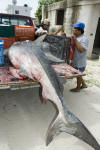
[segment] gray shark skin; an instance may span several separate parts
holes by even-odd
[[[46,34],[45,34],[41,36],[34,41],[30,42],[34,45],[35,44],[41,48],[41,49],[45,54],[51,62],[52,63],[64,63],[65,61],[61,59],[56,57],[57,56],[52,55],[50,51],[50,44],[46,42],[43,42],[43,41],[46,36]]]
[[[9,56],[10,60],[14,66],[18,69],[20,69],[19,73],[22,72],[26,75],[31,79],[34,79],[38,81],[42,86],[42,97],[47,100],[49,100],[56,106],[57,110],[57,114],[56,118],[54,118],[49,127],[47,133],[46,141],[46,145],[48,145],[54,138],[56,136],[62,132],[65,132],[75,136],[80,139],[82,140],[91,146],[96,150],[100,150],[100,146],[96,140],[86,127],[83,124],[75,115],[70,112],[64,103],[64,99],[62,95],[61,89],[61,85],[58,77],[44,53],[42,52],[40,48],[33,44],[32,45],[29,43],[23,42],[22,44],[18,43],[13,45],[9,50]]]

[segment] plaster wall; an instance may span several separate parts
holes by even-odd
[[[100,15],[100,3],[99,5],[95,4],[97,5],[92,5],[90,8],[90,10],[91,14],[90,12],[88,19],[87,17],[87,22],[86,33],[88,37],[89,41],[88,52],[88,57],[92,57],[91,56],[93,49],[94,42],[96,34],[96,33],[98,22]]]
[[[87,5],[81,6],[81,7],[77,20],[76,18],[76,22],[80,21],[85,23],[86,27],[85,28],[85,33],[89,40],[88,53],[88,55],[87,53],[88,57],[91,57],[93,49],[94,42],[95,38],[96,31],[98,23],[98,20],[100,16],[100,4],[98,5],[99,4],[96,4],[92,5]]]
[[[30,7],[20,6],[12,5],[8,5],[7,12],[9,14],[17,14],[14,12],[19,11],[19,15],[30,16],[32,8]]]
[[[51,10],[53,11],[48,12],[48,17],[52,26],[56,25],[56,10]]]
[[[65,1],[57,3],[51,4],[53,5],[48,6],[48,18],[49,18],[51,22],[51,26],[57,26],[56,23],[57,10],[62,9],[64,9],[64,21],[63,23],[64,31],[68,37],[72,35],[72,24],[77,23],[79,21],[84,22],[86,26],[85,29],[85,33],[89,40],[88,53],[88,57],[92,57],[91,56],[93,49],[94,41],[97,27],[98,23],[98,20],[100,16],[100,0],[69,0],[65,0]]]

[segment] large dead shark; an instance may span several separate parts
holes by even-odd
[[[55,136],[62,132],[65,132],[75,136],[84,141],[90,145],[96,150],[100,150],[100,146],[96,140],[86,127],[83,124],[75,115],[70,112],[64,103],[64,99],[62,95],[61,89],[62,86],[56,73],[50,64],[49,60],[41,50],[41,49],[34,44],[30,44],[30,42],[23,42],[22,44],[18,43],[14,44],[9,50],[9,56],[10,60],[15,68],[18,70],[19,68],[19,74],[23,74],[31,79],[36,80],[42,85],[42,96],[44,100],[50,100],[56,106],[57,110],[57,115],[55,119],[53,120],[48,129],[46,141],[46,145],[47,145],[52,141]]]

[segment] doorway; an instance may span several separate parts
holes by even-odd
[[[93,52],[92,53],[99,55],[100,55],[100,18],[99,16],[97,28],[95,36],[94,44],[93,48]]]

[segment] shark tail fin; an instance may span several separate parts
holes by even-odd
[[[65,132],[72,135],[77,137],[78,138],[82,140],[88,144],[96,150],[100,150],[100,146],[96,140],[93,136],[89,131],[77,117],[69,111],[68,111],[66,107],[64,105],[65,114],[66,112],[65,117],[66,121],[64,121],[60,115],[59,113],[57,117],[50,125],[47,133],[46,145],[48,145],[55,137],[56,136],[62,132]]]
[[[60,115],[58,114],[57,118],[53,121],[52,122],[49,127],[48,129],[46,141],[46,145],[48,146],[54,138],[62,132],[66,132],[70,134],[74,134],[76,129],[72,127],[71,127],[67,124],[66,126],[66,122],[63,120],[62,119]]]

